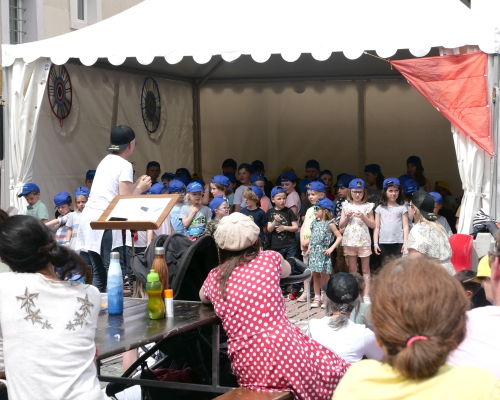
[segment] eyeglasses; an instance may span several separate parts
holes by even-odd
[[[314,206],[313,211],[316,212],[321,210],[322,209],[318,206]]]
[[[224,207],[220,207],[216,209],[223,211],[227,211],[231,208],[228,206]]]
[[[356,195],[363,195],[364,193],[364,191],[357,191],[351,190],[351,194]]]

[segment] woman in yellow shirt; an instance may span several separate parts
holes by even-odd
[[[491,373],[482,369],[470,367],[451,367],[445,364],[449,352],[455,349],[464,338],[466,318],[465,311],[469,308],[469,303],[459,282],[448,274],[437,262],[421,257],[409,257],[396,260],[385,266],[373,282],[370,296],[372,301],[371,314],[378,344],[384,351],[383,363],[373,360],[365,360],[352,365],[340,382],[333,396],[332,400],[383,400],[409,399],[442,400],[462,399],[471,400],[500,400],[500,381]]]

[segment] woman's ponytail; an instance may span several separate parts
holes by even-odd
[[[86,283],[91,283],[92,274],[90,272],[90,268],[83,259],[83,258],[73,251],[63,246],[55,244],[48,252],[48,258],[51,264],[56,268],[58,268],[58,275],[60,279],[65,280],[69,279],[74,275],[79,275],[84,278]]]

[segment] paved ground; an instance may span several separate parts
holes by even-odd
[[[298,326],[301,330],[305,331],[307,328],[307,303],[289,300],[287,297],[285,300],[287,309],[288,316],[292,322]],[[116,356],[108,359],[104,360],[101,369],[101,373],[104,375],[119,376],[122,374],[122,356]],[[322,318],[324,315],[324,309],[318,308],[310,310],[310,318]],[[101,381],[101,387],[105,387],[107,383]]]

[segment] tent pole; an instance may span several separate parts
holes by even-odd
[[[7,210],[10,206],[10,143],[9,120],[9,113],[10,105],[8,101],[9,99],[9,76],[8,71],[12,69],[12,66],[7,68],[3,68],[3,89],[2,98],[7,100],[4,105],[3,110],[3,143],[4,157],[2,163],[1,186],[1,203],[2,209]]]
[[[201,157],[201,141],[200,118],[200,87],[196,82],[192,84],[193,110],[193,160],[194,172],[201,173],[202,166]]]
[[[366,163],[366,111],[365,107],[366,93],[366,81],[357,81],[358,107],[358,116],[357,120],[358,132],[358,170],[359,176],[363,176],[364,167]]]
[[[499,217],[498,213],[497,200],[498,182],[498,153],[499,119],[500,96],[499,87],[499,64],[498,54],[493,55],[492,76],[492,81],[491,94],[494,100],[492,103],[493,109],[490,111],[492,116],[492,124],[491,122],[492,130],[491,137],[493,148],[493,158],[492,162],[493,166],[493,170],[491,182],[490,203],[490,214],[497,222]]]

